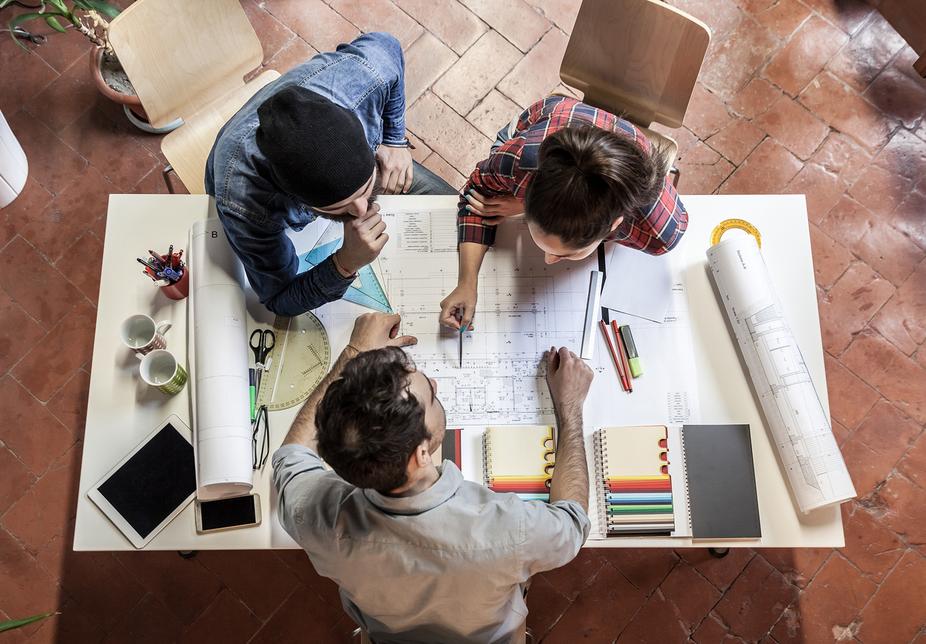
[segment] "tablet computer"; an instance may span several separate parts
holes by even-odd
[[[87,493],[89,497],[136,548],[143,548],[193,500],[196,489],[195,462],[190,428],[175,415],[171,415],[115,466]]]

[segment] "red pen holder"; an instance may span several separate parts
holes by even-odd
[[[171,300],[181,300],[189,296],[189,267],[184,267],[182,275],[178,281],[168,285],[160,287],[162,293]],[[166,262],[168,256],[165,255],[161,258]]]

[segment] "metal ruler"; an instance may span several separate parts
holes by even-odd
[[[329,370],[331,355],[330,343],[324,327],[314,314],[308,312],[292,318],[276,316],[273,327],[276,338],[269,372],[263,375],[257,397],[258,405],[266,404],[269,411],[276,411],[291,408],[306,400]]]

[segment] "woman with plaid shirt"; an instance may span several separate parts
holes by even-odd
[[[457,287],[441,303],[441,323],[454,328],[469,327],[475,311],[479,270],[488,247],[494,243],[496,226],[509,216],[525,213],[531,237],[544,254],[548,265],[565,259],[575,261],[587,258],[602,241],[611,241],[652,254],[662,254],[674,248],[687,228],[687,213],[667,175],[667,167],[660,154],[633,124],[605,111],[564,96],[552,96],[536,102],[500,131],[487,159],[477,164],[461,194],[458,213],[459,272]]]

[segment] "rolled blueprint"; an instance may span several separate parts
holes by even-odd
[[[191,330],[188,351],[192,378],[193,426],[197,468],[197,497],[204,500],[242,495],[250,492],[253,478],[248,385],[248,340],[243,267],[228,244],[222,225],[217,218],[209,218],[193,224],[189,253]]]
[[[709,248],[707,254],[709,265],[756,393],[794,498],[803,513],[854,498],[856,493],[830,425],[795,338],[785,317],[757,243],[751,235],[728,238]]]

